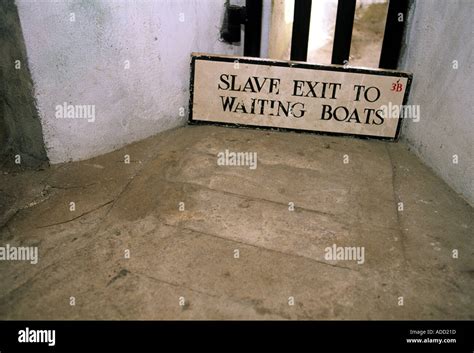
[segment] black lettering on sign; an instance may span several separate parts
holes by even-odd
[[[247,78],[243,84],[239,83],[237,75],[222,74],[220,77],[220,81],[218,85],[218,89],[221,90],[239,91],[253,93],[272,93],[279,94],[279,87],[280,79],[273,78],[252,76]]]
[[[307,81],[293,80],[293,96],[306,97],[319,98],[326,99],[337,99],[336,95],[338,90],[341,88],[342,84],[340,83],[327,82]]]

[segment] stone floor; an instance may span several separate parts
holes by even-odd
[[[0,176],[0,246],[39,246],[39,261],[36,265],[23,261],[0,261],[0,319],[474,319],[474,264],[473,209],[417,159],[403,143],[256,130],[203,126],[192,126],[169,131],[111,153],[90,160],[53,166],[40,171],[3,171]],[[258,168],[217,165],[217,153],[226,150],[238,152],[258,152]],[[365,248],[364,264],[348,260],[333,261],[325,259],[325,248],[333,245]],[[459,258],[453,258],[453,249],[458,249]],[[130,164],[124,163],[125,154],[130,156]],[[70,201],[75,203],[75,211],[70,211]]]

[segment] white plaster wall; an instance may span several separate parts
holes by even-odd
[[[401,70],[412,71],[414,75],[409,104],[420,104],[420,122],[405,120],[402,129],[402,135],[422,159],[456,191],[464,196],[474,206],[474,145],[473,52],[474,44],[473,37],[474,1],[468,0],[447,1],[443,0],[416,1],[410,17],[411,21],[406,39],[406,49],[401,62]],[[459,163],[453,164],[453,155],[458,155]],[[453,60],[458,60],[458,70],[453,68]]]
[[[228,45],[219,41],[219,33],[224,13],[224,0],[73,0],[48,0],[44,1],[16,0],[26,44],[48,156],[52,163],[84,159],[111,151],[124,145],[185,123],[188,114],[190,67],[190,54],[194,51],[242,55],[242,47]],[[82,119],[56,119],[55,106],[65,103],[79,105],[95,105],[96,118],[93,123]],[[184,116],[179,116],[181,106],[186,110]],[[126,60],[130,62],[130,68],[125,70]],[[76,21],[70,21],[72,12]]]

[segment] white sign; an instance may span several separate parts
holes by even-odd
[[[369,136],[393,139],[397,137],[400,125],[400,111],[407,98],[408,91],[411,81],[411,74],[388,70],[353,68],[333,65],[324,66],[305,63],[225,56],[211,56],[204,54],[193,54],[192,63],[190,123],[207,122],[252,126]]]

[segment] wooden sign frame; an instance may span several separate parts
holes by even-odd
[[[195,83],[196,61],[205,61],[246,64],[283,67],[288,68],[297,68],[315,70],[374,75],[381,76],[388,76],[396,78],[407,78],[402,105],[405,106],[407,102],[412,80],[412,74],[410,73],[392,70],[374,69],[340,66],[342,65],[323,65],[300,62],[267,59],[244,57],[238,57],[222,55],[213,55],[198,53],[192,53],[191,62],[190,97],[188,123],[192,125],[215,125],[231,127],[260,129],[282,131],[290,131],[302,133],[309,133],[327,135],[348,136],[366,139],[369,138],[392,141],[397,141],[399,137],[403,116],[397,118],[397,125],[394,137],[365,134],[358,134],[320,130],[299,129],[251,124],[245,124],[203,120],[196,119],[194,115]]]

